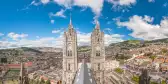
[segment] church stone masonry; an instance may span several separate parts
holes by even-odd
[[[63,71],[62,80],[62,84],[73,84],[73,82],[75,78],[76,73],[78,69],[77,52],[77,34],[73,27],[71,20],[70,18],[70,22],[67,33],[65,30],[64,34],[64,38],[63,53]],[[98,20],[95,27],[95,28],[91,35],[91,56],[90,60],[91,64],[91,70],[93,74],[94,78],[96,82],[96,84],[104,84],[104,69],[105,55],[104,38],[104,33],[100,31],[100,26],[98,22]]]
[[[104,84],[104,70],[105,54],[104,39],[104,33],[100,31],[100,26],[98,20],[95,27],[95,28],[92,33],[91,36],[91,51],[92,49],[91,54],[91,69],[93,73],[94,77],[96,81],[96,84]]]
[[[28,76],[28,72],[26,72],[24,65],[25,64],[21,61],[20,76],[19,77],[19,84],[29,84]]]
[[[78,69],[77,65],[78,67],[77,60],[77,36],[76,32],[73,27],[71,20],[70,21],[70,22],[67,33],[65,30],[64,35],[64,39],[63,54],[63,73],[62,80],[62,84],[72,84],[73,81],[77,70]]]

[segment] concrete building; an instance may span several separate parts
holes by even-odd
[[[104,64],[104,67],[106,71],[110,71],[115,69],[115,68],[119,67],[119,61],[113,60],[106,60]]]
[[[104,33],[100,31],[100,26],[98,20],[95,27],[95,28],[92,33],[91,36],[91,62],[90,60],[91,64],[91,69],[93,72],[94,77],[96,81],[96,84],[104,84],[104,67],[105,57],[105,53],[104,38]]]
[[[62,80],[62,84],[72,84],[77,70],[78,69],[77,65],[78,67],[77,60],[77,36],[76,32],[73,27],[71,20],[70,18],[70,22],[69,27],[67,33],[65,30],[64,35],[64,39],[63,54],[63,73]]]

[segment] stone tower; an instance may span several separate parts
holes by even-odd
[[[104,39],[104,33],[100,31],[100,26],[98,21],[97,20],[95,28],[92,33],[91,36],[91,51],[92,49],[91,54],[91,69],[93,72],[94,77],[97,83],[98,84],[103,84],[104,82],[104,70],[105,54]]]
[[[23,62],[21,62],[20,75],[19,80],[19,84],[29,84],[28,78],[28,74],[25,69]]]
[[[73,80],[74,80],[75,74],[78,68],[76,67],[78,66],[77,61],[77,36],[76,32],[73,27],[71,20],[70,18],[70,22],[67,33],[65,30],[64,35],[64,39],[63,54],[63,73],[62,80],[62,84],[72,84]]]

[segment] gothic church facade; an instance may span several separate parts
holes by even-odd
[[[78,65],[77,62],[77,36],[76,32],[73,27],[71,20],[70,21],[69,27],[67,32],[64,32],[64,39],[63,54],[63,73],[62,80],[62,84],[72,84],[73,80],[74,80],[75,74],[77,70],[78,66],[77,68]]]
[[[77,52],[77,34],[73,27],[71,20],[70,21],[69,27],[67,32],[64,32],[64,38],[63,55],[63,69],[62,84],[72,84],[76,73],[78,69]],[[97,22],[94,30],[91,35],[91,59],[90,57],[91,63],[91,69],[94,74],[93,74],[95,79],[97,83],[98,84],[103,84],[104,82],[104,66],[105,56],[104,39],[104,33],[100,31],[100,26],[98,22]]]
[[[104,82],[104,70],[105,54],[104,39],[104,33],[100,31],[100,26],[98,22],[97,21],[95,28],[92,33],[91,36],[91,60],[90,58],[91,62],[91,69],[93,73],[94,77],[96,81],[96,84],[103,84]]]

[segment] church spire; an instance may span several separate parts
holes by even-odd
[[[71,14],[70,15],[70,23],[68,24],[72,25]]]
[[[96,25],[95,29],[100,29],[100,25],[98,20],[96,20]]]
[[[69,25],[69,29],[72,29],[73,27],[71,17],[71,13],[70,15],[70,20]]]

